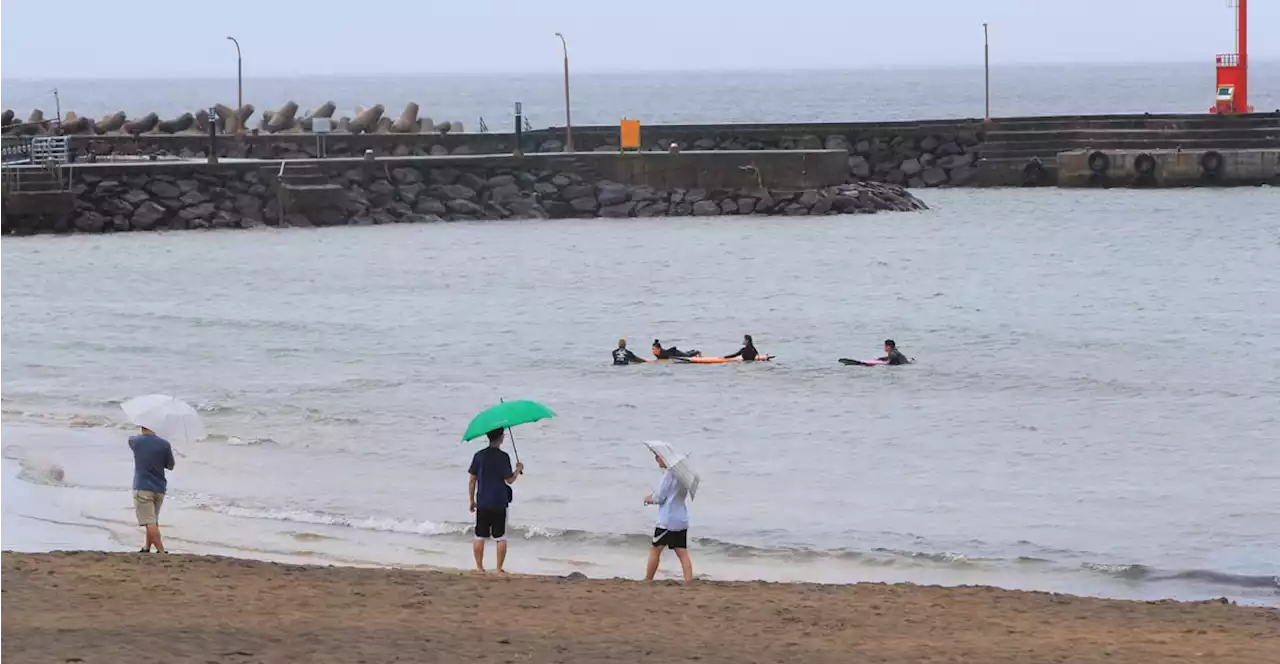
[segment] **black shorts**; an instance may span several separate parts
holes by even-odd
[[[505,539],[505,533],[507,517],[507,509],[494,509],[478,508],[476,512],[475,539],[490,539],[501,540]]]
[[[655,528],[651,546],[658,548],[665,547],[671,549],[687,549],[687,530],[672,531],[660,528]]]

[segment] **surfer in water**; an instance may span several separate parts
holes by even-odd
[[[754,346],[752,336],[748,335],[744,335],[743,348],[731,355],[725,356],[725,360],[739,357],[744,361],[755,361],[760,355]]]
[[[689,351],[682,351],[675,346],[664,349],[659,339],[653,339],[652,351],[656,359],[686,358],[702,356],[699,350]]]
[[[884,346],[885,356],[877,359],[890,365],[903,365],[912,363],[909,359],[897,349],[895,340],[890,339],[885,339]]]
[[[637,356],[627,348],[625,338],[618,340],[617,348],[612,353],[613,365],[620,366],[638,363],[643,363],[646,361]]]

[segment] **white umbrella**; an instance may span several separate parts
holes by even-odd
[[[197,441],[206,436],[205,428],[197,412],[187,403],[168,395],[152,394],[130,399],[122,404],[121,408],[134,424],[151,430],[175,445],[183,445]]]
[[[650,451],[662,459],[668,470],[672,472],[678,481],[686,490],[691,498],[695,498],[700,481],[700,476],[692,467],[688,460],[689,456],[678,453],[671,445],[658,441],[646,441],[645,444]]]

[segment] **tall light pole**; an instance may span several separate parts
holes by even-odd
[[[985,118],[987,122],[991,122],[990,97],[989,55],[988,23],[983,22],[984,36],[984,83],[985,105]]]
[[[556,31],[555,36],[559,37],[562,43],[563,54],[565,111],[566,120],[565,141],[564,152],[574,152],[572,137],[572,129],[570,109],[569,59],[567,52],[567,45],[564,37],[562,33]]]
[[[237,54],[237,106],[234,113],[236,120],[236,134],[243,135],[243,129],[241,115],[243,104],[242,69],[242,58],[240,46],[237,40],[231,36],[227,36],[226,39],[232,41],[235,46]]]

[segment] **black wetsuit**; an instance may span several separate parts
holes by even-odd
[[[659,359],[685,358],[696,357],[700,355],[700,351],[682,351],[674,346],[666,349],[659,347],[655,355]]]
[[[737,357],[741,357],[745,361],[755,361],[759,355],[753,344],[749,344],[733,354],[725,357],[725,359],[729,359]]]
[[[895,348],[894,350],[889,351],[887,355],[879,359],[891,365],[902,365],[911,363],[908,358]]]
[[[626,365],[634,363],[641,363],[645,362],[628,349],[624,347],[620,347],[612,351],[613,364],[616,366]]]

